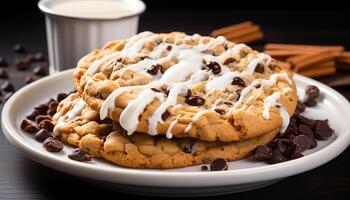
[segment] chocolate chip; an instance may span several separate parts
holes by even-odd
[[[11,92],[9,92],[5,94],[4,97],[5,101],[6,101],[15,93]]]
[[[26,49],[20,44],[15,44],[13,48],[13,51],[17,53],[25,53],[26,51]]]
[[[259,62],[256,66],[254,71],[258,73],[264,73],[265,69],[264,70],[264,65],[260,63]]]
[[[303,103],[299,101],[298,100],[295,112],[297,114],[299,114],[305,111],[306,106],[303,104],[305,103]]]
[[[41,121],[46,120],[51,120],[51,116],[47,115],[39,115],[35,117],[35,121],[38,125]]]
[[[171,51],[172,47],[171,45],[168,45],[166,49],[169,51]]]
[[[213,73],[214,74],[216,75],[220,73],[221,72],[221,68],[220,64],[214,61],[209,62],[211,63],[206,64],[206,65]]]
[[[192,96],[192,92],[189,88],[187,91],[187,93],[185,97],[186,98],[188,98]]]
[[[52,152],[60,152],[64,147],[62,143],[58,140],[52,137],[49,137],[43,142],[43,146],[47,151]]]
[[[309,126],[302,124],[301,123],[298,127],[298,132],[300,135],[313,136],[314,134],[312,130]]]
[[[48,111],[49,105],[47,104],[41,104],[33,108],[36,110],[42,115],[46,115],[47,113],[47,109]]]
[[[226,59],[223,64],[226,65],[227,65],[231,63],[236,62],[236,59],[234,58],[230,57]]]
[[[37,80],[37,78],[32,75],[26,75],[24,80],[25,84],[28,84]]]
[[[92,159],[92,155],[89,154],[82,150],[78,148],[74,148],[76,149],[73,149],[71,153],[68,155],[68,159],[69,158],[76,161],[82,162],[87,161],[91,161]]]
[[[328,121],[329,120],[315,120],[314,131],[314,135],[316,139],[321,140],[325,140],[332,136],[334,132],[334,130],[329,126]]]
[[[31,63],[29,63],[24,60],[20,59],[16,59],[14,62],[15,66],[17,70],[22,70],[20,71],[25,70],[27,70],[29,68],[30,64]]]
[[[35,119],[39,114],[39,112],[35,110],[33,111],[29,114],[26,116],[26,118],[32,121],[35,121]]]
[[[210,171],[218,171],[227,170],[228,168],[228,164],[225,159],[221,158],[218,158],[216,159],[212,162],[210,164]]]
[[[262,161],[266,160],[270,158],[272,154],[272,152],[271,148],[265,145],[258,145],[254,150],[252,153],[252,157],[253,159],[258,161]]]
[[[190,145],[184,145],[183,148],[183,152],[188,153],[192,153],[192,144],[188,144]]]
[[[302,152],[306,150],[310,147],[310,142],[307,136],[305,135],[299,135],[295,137],[293,141],[294,143],[298,145],[301,151]]]
[[[4,67],[8,66],[8,64],[6,60],[2,57],[0,57],[0,67]]]
[[[241,88],[239,88],[235,90],[236,93],[238,97],[236,98],[239,99],[241,94],[241,93],[243,89]]]
[[[304,155],[302,155],[300,146],[297,144],[294,143],[289,147],[288,152],[288,158],[290,159],[294,159],[302,157]]]
[[[302,116],[303,115],[298,115],[298,117],[299,123],[304,124],[310,127],[311,127],[313,126],[315,121],[306,117]]]
[[[35,55],[33,54],[28,54],[27,56],[23,58],[23,61],[30,64],[31,62],[35,61]]]
[[[4,91],[11,92],[15,91],[15,89],[13,85],[8,81],[6,81],[1,85],[1,89]]]
[[[305,90],[305,93],[309,98],[314,99],[318,98],[320,94],[320,91],[318,87],[313,85],[308,85]]]
[[[47,71],[45,67],[41,65],[37,65],[33,70],[33,73],[40,76],[45,76],[47,75]]]
[[[157,75],[158,71],[162,68],[162,65],[158,64],[154,64],[156,65],[152,65],[146,69],[146,72],[152,75]]]
[[[209,169],[207,165],[202,165],[201,168],[202,171],[208,171]]]
[[[45,61],[46,60],[44,54],[41,52],[37,52],[34,56],[35,61]]]
[[[275,143],[275,147],[280,153],[284,154],[287,150],[288,146],[287,146],[289,142],[288,138],[287,140],[281,139],[277,139]]]
[[[34,139],[40,142],[42,142],[46,140],[47,138],[52,137],[52,136],[49,131],[48,131],[45,129],[41,129],[34,135]]]
[[[68,96],[66,93],[60,93],[56,96],[58,97],[56,98],[58,102],[60,102]]]
[[[310,145],[309,149],[311,149],[317,147],[318,144],[317,143],[316,138],[315,140],[314,136],[309,136],[311,137],[308,136],[309,141]]]
[[[276,63],[269,63],[268,66],[271,71],[274,71],[277,67]]]
[[[258,89],[262,86],[261,85],[260,83],[256,84],[253,86],[257,89]]]
[[[216,110],[215,108],[215,112],[219,113],[220,115],[224,115],[225,114],[225,110],[217,108]]]
[[[21,122],[21,126],[20,126],[22,130],[28,133],[33,134],[31,133],[36,133],[38,130],[38,128],[33,124],[34,123],[26,119],[25,119]]]
[[[170,116],[170,112],[166,110],[161,116],[162,120],[164,121]]]
[[[311,98],[306,98],[308,99],[304,102],[305,106],[309,107],[313,107],[317,105],[317,101],[316,100]]]
[[[280,163],[286,161],[287,161],[287,160],[278,149],[274,148],[272,151],[272,155],[271,156],[268,160],[268,163],[273,164]]]
[[[157,92],[161,92],[161,91],[155,88],[151,88],[152,91]]]
[[[244,87],[246,86],[245,81],[241,78],[237,76],[235,77],[234,77],[231,83],[232,85],[236,85]]]
[[[203,97],[197,96],[192,96],[186,99],[186,103],[193,106],[201,106],[205,104],[205,99],[201,98]]]
[[[5,78],[6,80],[9,76],[7,70],[6,70],[2,68],[0,68],[0,78]]]
[[[47,113],[48,115],[53,116],[56,112],[58,106],[58,102],[54,101],[53,103],[52,101],[49,105],[49,109],[48,107]]]
[[[41,129],[45,129],[49,131],[50,132],[52,132],[55,125],[50,121],[52,120],[46,119],[44,120],[42,120],[39,124],[39,128]]]

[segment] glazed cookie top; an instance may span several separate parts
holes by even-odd
[[[253,50],[244,44],[235,44],[228,41],[223,37],[214,38],[201,36],[197,34],[191,36],[183,33],[176,32],[168,34],[156,34],[149,32],[143,32],[128,39],[110,42],[101,49],[92,52],[80,60],[74,75],[74,83],[79,94],[92,109],[99,111],[101,119],[110,118],[116,121],[130,134],[136,131],[147,133],[151,135],[164,134],[169,138],[174,137],[193,137],[208,141],[220,140],[225,141],[235,141],[255,137],[281,127],[282,132],[288,124],[289,116],[293,114],[296,104],[296,89],[290,73],[279,67],[270,56]]]

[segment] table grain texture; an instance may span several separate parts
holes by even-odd
[[[217,11],[213,10],[199,11],[184,10],[180,11],[172,10],[157,10],[148,12],[141,16],[140,25],[140,30],[148,30],[156,32],[183,31],[191,33],[209,34],[212,29],[248,20],[252,20],[261,26],[265,34],[265,40],[251,46],[261,50],[263,43],[272,42],[320,44],[341,44],[350,49],[350,11],[281,11],[235,10]],[[1,129],[0,138],[0,200],[7,199],[48,199],[81,198],[85,196],[97,199],[130,199],[163,199],[165,198],[145,197],[115,192],[93,186],[75,177],[51,169],[36,163],[27,158],[6,140]],[[261,189],[235,194],[204,198],[208,199],[258,199],[342,199],[350,194],[350,148],[328,163],[311,171],[287,178],[273,185]],[[33,14],[13,15],[9,14],[0,16],[0,55],[13,65],[12,59],[20,56],[12,53],[12,45],[19,42],[32,52],[41,51],[46,52],[46,41],[44,17],[38,12]],[[11,65],[7,69],[17,90],[24,85],[24,77],[28,72],[18,71]],[[349,99],[350,95],[350,87],[335,88]],[[350,72],[339,72],[334,76],[319,80],[325,82],[350,73]],[[1,79],[0,84],[5,80]]]

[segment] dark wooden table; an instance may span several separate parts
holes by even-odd
[[[252,20],[261,25],[266,35],[265,40],[252,46],[259,48],[265,42],[307,43],[312,44],[343,44],[350,50],[350,12],[346,11],[253,11],[191,11],[159,10],[145,13],[142,17],[140,23],[140,30],[150,30],[156,32],[166,32],[178,30],[194,33],[208,34],[214,28],[247,20]],[[95,197],[101,199],[105,198],[126,199],[157,199],[150,197],[142,197],[110,191],[93,186],[77,178],[51,169],[36,163],[27,158],[4,138],[3,134],[0,134],[0,199],[50,199],[77,198],[84,196]],[[316,199],[333,199],[340,198],[345,195],[350,195],[350,150],[349,148],[335,159],[317,169],[285,179],[278,183],[262,189],[236,194],[214,197],[208,197],[205,199],[235,199],[270,198],[297,199],[301,198]],[[13,59],[20,56],[14,54],[11,50],[14,43],[20,42],[30,51],[46,51],[44,18],[38,13],[18,15],[4,15],[0,17],[0,56],[4,57],[12,64]],[[8,69],[13,83],[17,90],[24,85],[23,77],[29,72],[19,72],[11,65]],[[349,99],[350,95],[350,89],[344,88],[335,88]]]

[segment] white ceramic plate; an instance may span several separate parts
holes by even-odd
[[[67,158],[67,153],[70,152],[71,147],[66,146],[61,153],[50,153],[45,150],[42,145],[20,129],[20,123],[26,114],[30,113],[33,107],[40,103],[45,102],[51,97],[55,97],[59,92],[72,90],[72,70],[68,70],[35,82],[23,88],[17,92],[9,99],[4,107],[2,115],[2,125],[4,133],[8,140],[32,159],[47,166],[69,174],[88,179],[90,182],[110,188],[135,193],[152,195],[185,196],[193,195],[204,196],[237,192],[249,190],[269,185],[283,178],[301,173],[317,167],[333,159],[347,148],[350,142],[350,127],[347,120],[350,119],[350,106],[348,101],[341,95],[332,89],[312,79],[296,75],[295,79],[300,90],[309,84],[317,85],[325,97],[315,108],[308,108],[304,115],[317,119],[329,118],[331,127],[335,129],[336,134],[326,141],[321,141],[317,148],[305,152],[305,156],[295,160],[273,165],[268,165],[261,162],[254,162],[247,159],[231,162],[227,171],[211,172],[200,171],[200,166],[196,166],[178,169],[166,170],[127,169],[96,159],[88,163],[77,162]]]

